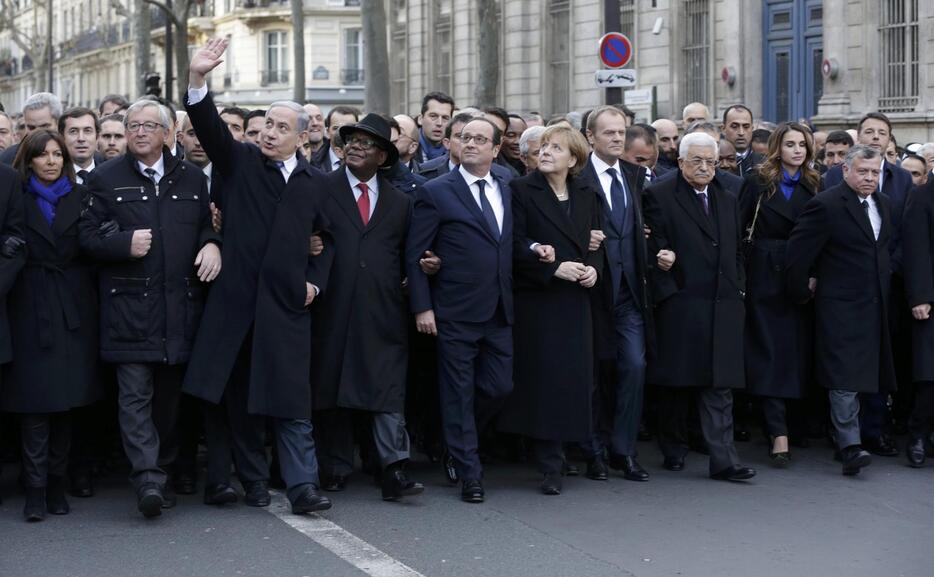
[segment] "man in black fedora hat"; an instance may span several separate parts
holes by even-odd
[[[369,419],[382,474],[382,499],[392,501],[420,493],[424,486],[407,479],[404,467],[409,458],[409,441],[403,416],[408,352],[407,329],[409,320],[404,292],[403,256],[412,207],[409,196],[393,187],[378,169],[396,164],[398,153],[391,141],[390,122],[376,114],[369,114],[355,124],[342,126],[339,133],[344,143],[344,167],[325,176],[328,197],[321,207],[328,227],[322,233],[333,242],[334,252],[312,261],[311,282],[322,289],[312,308],[312,403],[318,428],[319,452],[324,490],[342,491],[352,470],[354,450],[353,425],[356,415]]]

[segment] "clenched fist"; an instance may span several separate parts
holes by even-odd
[[[141,258],[147,255],[151,248],[152,242],[152,236],[151,229],[140,229],[133,232],[130,250],[131,257],[136,258]]]

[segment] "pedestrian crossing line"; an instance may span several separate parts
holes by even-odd
[[[303,515],[296,515],[291,512],[291,506],[285,495],[279,492],[271,491],[272,500],[268,511],[288,525],[358,569],[373,577],[425,577],[424,575],[395,559],[334,523],[315,514]]]

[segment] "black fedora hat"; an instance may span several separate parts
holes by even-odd
[[[382,167],[388,167],[393,166],[398,159],[398,151],[395,146],[391,141],[391,128],[389,123],[385,118],[378,114],[374,113],[369,113],[355,124],[346,125],[339,127],[339,133],[342,140],[346,143],[349,135],[355,132],[363,132],[372,137],[380,148],[387,152],[387,158]]]

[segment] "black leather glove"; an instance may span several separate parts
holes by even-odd
[[[12,235],[4,238],[0,246],[0,255],[6,258],[12,258],[16,256],[18,252],[22,251],[26,243],[24,239]]]
[[[108,220],[101,223],[99,227],[99,235],[103,238],[107,238],[120,231],[119,225],[115,221],[111,220]]]

